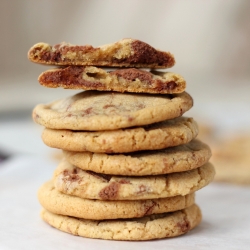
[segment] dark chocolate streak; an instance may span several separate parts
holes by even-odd
[[[80,51],[84,54],[86,53],[90,53],[96,50],[99,50],[99,48],[93,48],[93,47],[89,45],[83,46],[66,46],[68,45],[61,46],[61,44],[57,44],[52,47],[53,52],[51,51],[46,51],[40,52],[40,57],[42,61],[60,62],[71,61],[70,59],[62,58],[62,55],[65,55],[68,51],[72,52],[76,52]]]
[[[124,79],[131,81],[135,81],[137,79],[141,80],[139,81],[148,82],[146,83],[150,84],[152,83],[152,79],[153,77],[151,73],[144,71],[132,68],[130,69],[124,69],[118,70],[111,72],[110,71],[110,75],[115,75]]]
[[[136,40],[131,43],[132,51],[133,49],[134,53],[133,55],[127,58],[118,59],[114,59],[114,61],[121,63],[138,64],[156,64],[160,66],[164,66],[168,65],[169,67],[174,65],[175,61],[173,57],[168,56],[166,52],[158,51],[149,45],[145,43],[138,40]]]
[[[93,82],[91,81],[87,81],[82,78],[82,74],[84,71],[85,67],[70,66],[63,69],[61,69],[57,71],[49,71],[42,75],[39,80],[42,83],[46,84],[50,83],[55,84],[62,84],[70,87],[71,86],[84,86],[90,88],[96,88],[101,87],[104,85],[103,84],[97,81]]]

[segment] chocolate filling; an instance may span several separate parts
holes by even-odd
[[[132,51],[135,52],[130,57],[118,59],[119,58],[112,58],[111,60],[107,60],[104,58],[96,59],[96,63],[100,62],[101,64],[105,63],[106,65],[114,63],[119,65],[121,63],[130,64],[132,65],[141,64],[145,65],[152,64],[163,67],[171,67],[176,63],[172,55],[167,53],[168,52],[159,51],[154,48],[148,44],[138,40],[134,40],[131,44]],[[70,59],[63,57],[69,52],[75,52],[81,54],[88,54],[92,53],[97,50],[100,50],[100,48],[95,48],[91,45],[79,46],[75,46],[58,44],[51,47],[50,51],[43,50],[42,52],[41,48],[36,48],[31,52],[31,56],[33,53],[33,58],[39,61],[55,63],[65,63],[69,62],[73,63],[78,60]],[[39,56],[34,55],[37,53]]]
[[[110,75],[117,75],[115,76],[120,77],[129,81],[135,81],[137,79],[141,80],[139,81],[148,82],[146,83],[151,84],[152,82],[152,78],[153,78],[151,73],[144,71],[132,68],[130,69],[124,69],[118,70],[111,72],[110,71]]]
[[[170,90],[174,90],[178,85],[175,83],[177,82],[171,81],[164,84],[161,84],[163,83],[159,80],[157,80],[156,83],[157,87],[153,88],[157,90],[157,91]]]
[[[57,62],[70,61],[72,60],[66,58],[62,58],[62,55],[66,55],[68,51],[73,52],[77,52],[81,51],[82,54],[85,54],[90,53],[94,51],[99,50],[99,48],[95,48],[89,45],[83,46],[73,46],[57,44],[51,48],[51,51],[45,51],[39,52],[40,56],[40,60],[45,61]],[[41,50],[42,49],[38,48],[34,51],[36,53],[37,50]]]
[[[68,66],[68,67],[55,71],[48,71],[40,76],[39,82],[46,85],[50,84],[59,85],[61,84],[67,87],[74,86],[84,87],[92,89],[101,88],[105,88],[103,84],[99,80],[92,81],[84,80],[82,76],[83,72],[85,71],[85,67],[77,66]],[[176,82],[173,81],[167,82],[162,81],[158,79],[153,81],[153,74],[145,71],[133,68],[128,68],[130,69],[126,69],[116,70],[108,73],[111,75],[115,75],[119,78],[124,79],[128,81],[134,81],[137,79],[147,84],[153,89],[159,92],[166,90],[173,91],[177,86]],[[87,71],[86,75],[93,75],[93,78],[98,77],[98,73],[88,73]]]
[[[160,66],[166,66],[170,67],[174,65],[175,61],[173,57],[168,55],[166,52],[159,51],[155,49],[149,45],[141,41],[137,40],[136,40],[131,43],[131,46],[134,53],[133,55],[127,58],[118,59],[114,59],[112,60],[119,63],[138,64],[156,64]]]
[[[46,84],[50,83],[57,84],[62,84],[68,86],[84,86],[90,88],[96,88],[101,87],[104,85],[103,84],[97,81],[91,82],[93,81],[87,81],[82,78],[82,72],[83,74],[85,68],[84,67],[70,66],[63,69],[56,71],[49,71],[42,75],[39,79],[40,82]]]

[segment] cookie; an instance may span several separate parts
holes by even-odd
[[[123,39],[114,43],[96,47],[89,45],[79,46],[70,44],[65,42],[52,46],[46,43],[38,43],[31,47],[28,53],[29,60],[38,63],[54,65],[70,65],[93,66],[123,67],[162,68],[167,68],[172,67],[175,63],[174,56],[170,53],[157,50],[148,44],[138,40],[132,39]]]
[[[180,116],[192,107],[193,103],[191,96],[184,92],[180,94],[166,95],[139,94],[133,93],[102,92],[98,91],[84,91],[68,98],[53,102],[49,104],[41,104],[36,106],[33,112],[33,117],[34,121],[48,128],[55,129],[87,130],[89,131],[112,130],[130,127],[150,124],[173,118]]]
[[[179,211],[168,213],[147,216],[139,219],[109,220],[100,221],[96,220],[87,220],[66,216],[54,214],[43,209],[41,213],[42,219],[50,225],[64,232],[75,235],[90,238],[97,238],[109,240],[126,240],[130,241],[134,240],[138,241],[174,237],[187,233],[201,222],[202,216],[201,212],[198,206],[196,204]]]
[[[90,66],[83,67],[77,66],[69,66],[65,68],[52,69],[44,72],[37,78],[41,85],[53,88],[62,87],[66,89],[74,89],[93,90],[106,91],[129,92],[154,93],[161,94],[166,94],[181,93],[185,90],[186,84],[184,78],[177,74],[169,72],[146,72],[148,71],[132,68],[116,70],[109,72],[103,69]]]
[[[198,140],[195,139],[190,142],[179,146],[166,148],[161,150],[144,151],[127,154],[112,154],[85,152],[63,151],[63,154],[67,161],[76,166],[84,170],[88,170],[104,174],[135,176],[156,175],[166,174],[176,172],[187,171],[199,167],[208,162],[211,156],[211,151],[208,145],[205,144]]]
[[[100,174],[90,171],[85,171],[72,165],[65,160],[62,160],[54,173],[54,185],[57,190],[63,193],[87,199],[108,200],[130,200],[153,199],[171,197],[179,195],[183,196],[194,192],[202,188],[207,185],[212,181],[215,174],[214,167],[209,162],[199,168],[183,172],[157,176],[139,177],[117,176]]]
[[[138,151],[143,150],[150,150],[163,149],[163,148],[175,146],[187,143],[196,137],[198,133],[198,128],[196,123],[192,118],[180,117],[175,119],[169,120],[155,124],[152,124],[144,127],[140,127],[107,131],[98,131],[94,132],[86,131],[59,130],[51,129],[44,129],[42,136],[43,142],[48,146],[70,151],[85,151],[101,153],[121,153]]]
[[[185,196],[177,196],[168,198],[156,199],[143,200],[131,201],[105,201],[86,199],[64,194],[56,190],[54,186],[52,180],[42,185],[38,192],[38,198],[42,206],[47,210],[53,213],[71,216],[79,218],[99,220],[109,219],[126,218],[142,217],[147,215],[154,214],[162,213],[179,210],[191,206],[194,202],[194,194],[189,194]]]
[[[215,165],[216,169],[216,174],[215,181],[232,183],[242,185],[250,185],[250,158],[249,154],[250,144],[250,135],[246,133],[241,135],[235,135],[224,139],[217,145],[219,146],[213,149],[214,153],[212,159]]]

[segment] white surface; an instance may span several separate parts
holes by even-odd
[[[250,241],[250,188],[218,184],[213,183],[201,190],[197,192],[197,202],[201,207],[203,214],[203,219],[200,225],[189,233],[180,237],[169,239],[141,242],[123,242],[88,239],[70,235],[59,231],[49,226],[39,218],[40,206],[36,197],[37,190],[41,184],[50,178],[57,163],[40,156],[31,156],[19,155],[0,165],[0,249],[5,250],[9,249],[14,250],[44,249],[49,250],[60,249],[99,249],[145,249],[207,249],[249,249]]]

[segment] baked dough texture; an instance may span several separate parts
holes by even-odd
[[[98,47],[94,47],[90,45],[79,46],[63,42],[52,46],[46,43],[38,43],[31,47],[28,53],[28,57],[32,62],[53,65],[70,65],[95,66],[118,67],[126,67],[149,68],[167,68],[172,67],[175,63],[174,57],[171,53],[158,50],[146,43],[135,39],[123,39],[114,43],[100,46]]]
[[[52,181],[48,181],[41,186],[38,192],[38,198],[42,206],[47,210],[53,213],[71,216],[79,218],[89,219],[96,220],[113,219],[122,218],[137,218],[152,214],[156,214],[161,213],[170,212],[178,210],[183,209],[190,206],[194,203],[194,193],[183,196],[179,196],[157,199],[135,200],[110,201],[87,199],[85,199],[61,193],[54,186]]]
[[[100,153],[120,153],[133,152],[143,150],[153,150],[166,148],[188,143],[198,135],[198,127],[196,122],[192,118],[182,117],[174,119],[165,121],[160,123],[149,125],[145,127],[137,127],[128,129],[124,129],[108,131],[94,131],[96,132],[84,131],[61,130],[53,129],[46,129],[43,131],[42,138],[45,144],[48,146],[65,150],[74,151],[86,151]]]
[[[186,195],[194,192],[202,188],[207,185],[213,180],[215,173],[214,167],[209,162],[199,168],[178,173],[173,173],[165,175],[144,177],[103,175],[90,171],[85,171],[70,164],[67,161],[63,160],[56,169],[54,175],[54,185],[57,190],[63,193],[86,199],[109,200],[130,200],[153,199],[171,197],[179,195]]]
[[[62,87],[66,89],[78,89],[89,90],[110,91],[143,93],[164,94],[183,93],[186,87],[186,82],[183,77],[178,74],[170,72],[151,71],[151,72],[134,68],[120,69],[112,71],[108,71],[104,69],[91,66],[67,66],[69,67],[48,70],[44,72],[39,76],[38,80],[42,86],[53,88]]]
[[[109,240],[127,240],[131,241],[134,240],[138,241],[145,240],[149,240],[179,236],[188,232],[197,226],[200,222],[202,218],[201,212],[198,206],[195,204],[187,208],[175,212],[146,216],[142,218],[138,219],[112,220],[105,220],[101,221],[95,220],[87,220],[66,216],[54,214],[42,209],[41,216],[45,222],[60,230],[74,235],[91,238],[97,238]]]
[[[59,100],[48,104],[43,104],[37,105],[33,111],[33,120],[39,124],[52,129],[88,130],[89,131],[112,130],[137,126],[141,126],[150,124],[181,116],[192,107],[193,101],[190,95],[185,92],[180,94],[166,95],[139,94],[133,93],[103,92],[104,91],[84,91],[68,98]]]
[[[82,169],[104,174],[135,176],[158,175],[191,170],[201,166],[208,162],[211,156],[211,151],[208,145],[198,140],[194,139],[188,143],[174,147],[165,148],[161,150],[157,150],[133,152],[125,154],[113,154],[85,152],[63,151],[63,155],[67,160],[70,163]]]
[[[60,230],[74,235],[91,238],[114,240],[151,240],[178,236],[188,232],[199,224],[202,218],[200,209],[195,203],[195,192],[212,182],[216,171],[210,162],[211,152],[209,146],[196,139],[199,132],[197,123],[193,118],[183,116],[193,105],[193,99],[186,91],[186,80],[179,74],[157,70],[173,67],[176,61],[171,53],[159,50],[146,43],[136,39],[126,38],[111,44],[95,47],[91,45],[79,46],[63,42],[55,45],[44,43],[38,43],[31,47],[28,53],[29,61],[41,64],[59,66],[45,71],[38,77],[39,84],[46,87],[80,90],[78,94],[46,104],[38,104],[34,109],[32,115],[34,121],[43,126],[42,140],[49,147],[61,149],[63,153],[63,158],[55,170],[51,180],[43,184],[38,191],[38,200],[43,208],[41,218],[50,225]]]

